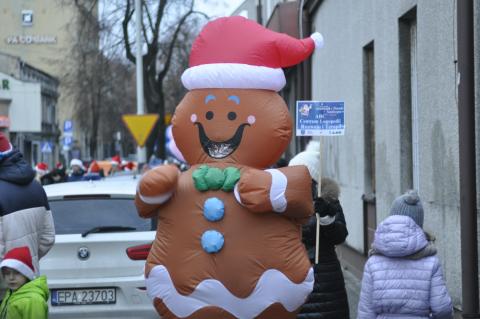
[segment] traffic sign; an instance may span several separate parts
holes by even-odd
[[[44,153],[52,153],[52,144],[49,142],[43,142],[41,148],[41,152]]]
[[[72,137],[67,135],[68,136],[64,136],[63,143],[66,146],[71,146],[73,143],[73,139]]]
[[[64,123],[64,127],[63,132],[64,130],[64,135],[67,136],[67,135],[72,136],[73,134],[73,121],[71,120],[65,120]]]
[[[345,121],[344,102],[307,101],[297,101],[296,106],[296,136],[333,136],[344,135],[345,127]]]
[[[122,116],[122,119],[139,146],[142,147],[145,145],[146,141],[159,117],[159,114],[148,114],[142,115],[128,114]]]

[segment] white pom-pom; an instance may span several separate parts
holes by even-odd
[[[324,45],[324,39],[321,33],[317,32],[314,32],[310,37],[314,40],[315,46],[318,49],[322,48]]]

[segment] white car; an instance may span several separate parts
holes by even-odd
[[[144,275],[145,260],[155,237],[156,219],[144,219],[139,217],[134,206],[134,199],[138,178],[129,178],[95,181],[62,183],[45,186],[56,229],[56,242],[49,252],[40,262],[41,274],[46,275],[50,291],[49,310],[49,318],[136,318],[158,318],[151,301],[146,293]]]

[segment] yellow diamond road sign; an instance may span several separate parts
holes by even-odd
[[[139,146],[142,147],[145,145],[146,141],[159,117],[159,114],[148,114],[142,115],[128,114],[122,116],[122,119]]]

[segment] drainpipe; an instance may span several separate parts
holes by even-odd
[[[461,249],[462,271],[462,298],[463,318],[480,318],[479,309],[478,259],[476,196],[475,130],[474,64],[474,47],[473,0],[457,0],[457,35],[458,57],[458,95],[459,129],[459,155],[460,177],[460,202],[461,224]]]

